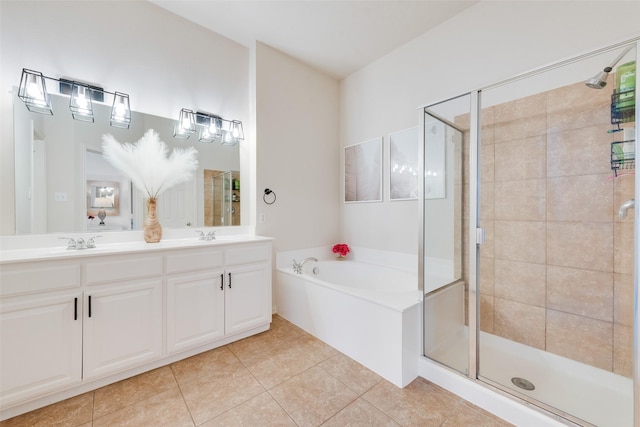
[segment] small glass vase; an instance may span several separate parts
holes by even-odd
[[[162,235],[162,227],[157,218],[157,200],[154,198],[148,198],[147,201],[147,215],[144,221],[143,226],[143,230],[145,242],[150,243],[156,243],[161,241]]]
[[[341,255],[337,255],[336,258],[336,260],[341,261],[345,260],[346,258],[346,256]]]

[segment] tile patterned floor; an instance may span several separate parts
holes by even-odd
[[[275,314],[269,331],[233,343],[8,420],[0,423],[0,427],[27,426],[31,427],[58,426],[84,427],[121,426],[203,426],[318,426],[333,427],[356,426],[382,426],[503,427],[509,424],[422,378],[401,389]]]

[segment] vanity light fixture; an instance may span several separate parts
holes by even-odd
[[[73,82],[72,87],[69,107],[72,113],[74,119],[93,123],[94,119],[91,90],[88,86],[77,82]]]
[[[18,96],[25,104],[29,111],[45,114],[53,115],[51,100],[49,95],[46,89],[45,78],[42,73],[27,69],[23,69],[21,79]]]
[[[131,114],[128,95],[120,92],[109,92],[100,87],[86,83],[62,78],[58,79],[44,75],[40,72],[23,68],[18,96],[30,111],[43,114],[53,115],[51,97],[47,90],[45,80],[51,80],[58,83],[59,94],[71,96],[69,106],[74,119],[89,122],[94,122],[93,102],[105,102],[105,93],[114,96],[110,125],[115,127],[128,128],[131,121]]]
[[[221,145],[236,145],[240,140],[244,140],[244,134],[242,122],[238,120],[228,120],[216,115],[200,111],[194,112],[191,110],[183,108],[180,112],[179,118],[174,128],[174,137],[186,139],[199,128],[199,142],[213,143],[218,138]]]
[[[110,125],[114,127],[123,128],[128,129],[130,125],[131,121],[131,113],[129,99],[129,95],[115,91],[113,104],[111,114]]]
[[[242,122],[238,120],[229,121],[228,129],[226,130],[221,142],[222,145],[233,145],[237,144],[240,140],[244,140],[244,134],[242,124]]]
[[[199,141],[203,142],[212,143],[215,139],[220,137],[222,133],[222,119],[217,116],[210,116],[200,112],[196,113],[196,123],[201,125]]]
[[[190,135],[194,133],[196,129],[195,120],[195,115],[193,111],[188,109],[181,109],[178,121],[175,126],[174,131],[174,137],[179,138],[186,139],[190,137]]]

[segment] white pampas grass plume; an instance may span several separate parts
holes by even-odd
[[[136,188],[146,193],[149,198],[156,198],[164,191],[175,185],[190,180],[198,166],[197,151],[194,147],[180,148],[174,148],[171,155],[167,158],[168,150],[167,145],[160,139],[158,133],[149,128],[137,143],[120,143],[110,134],[103,135],[102,139],[103,155],[114,167],[120,170],[128,176]]]

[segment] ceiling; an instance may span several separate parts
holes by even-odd
[[[149,0],[154,4],[248,47],[256,40],[275,48],[340,80],[466,9],[479,1],[445,0],[217,0]]]

